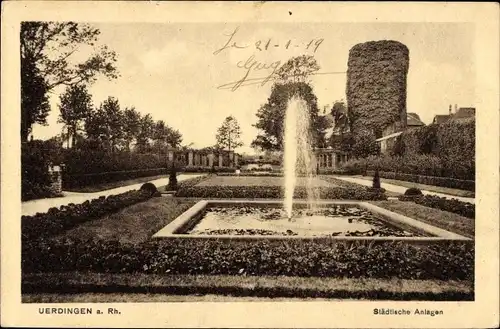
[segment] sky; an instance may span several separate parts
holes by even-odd
[[[110,96],[117,97],[122,108],[134,106],[142,114],[150,113],[154,120],[162,120],[182,133],[184,146],[192,143],[193,148],[215,145],[215,132],[226,116],[233,115],[241,126],[243,146],[236,151],[243,153],[253,153],[250,144],[257,134],[255,127],[257,110],[269,98],[272,81],[239,87],[235,90],[219,87],[241,80],[248,73],[247,79],[266,77],[292,57],[302,55],[314,55],[323,73],[338,73],[317,75],[310,78],[320,109],[345,98],[347,62],[349,50],[358,43],[379,40],[394,40],[402,42],[409,48],[410,61],[407,85],[407,112],[416,112],[425,124],[430,123],[436,114],[447,114],[449,105],[461,107],[474,107],[475,87],[474,25],[463,23],[270,23],[250,23],[238,24],[213,23],[153,24],[149,23],[115,24],[92,24],[100,30],[99,44],[104,44],[117,53],[119,78],[110,81],[102,76],[89,88],[96,106]],[[64,90],[58,87],[51,96],[51,110],[47,126],[36,125],[32,131],[36,139],[47,139],[61,132],[62,127],[58,122],[58,95]]]

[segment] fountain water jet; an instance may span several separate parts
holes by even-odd
[[[306,185],[308,204],[309,208],[314,208],[314,203],[318,198],[317,192],[314,188],[313,175],[313,168],[310,126],[309,117],[309,113],[306,102],[295,95],[289,100],[285,114],[284,131],[284,159],[284,208],[289,219],[292,217],[293,197],[298,175],[306,177]]]

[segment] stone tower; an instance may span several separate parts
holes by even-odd
[[[407,77],[409,65],[409,49],[400,42],[383,40],[385,41],[373,41],[355,45],[349,52],[346,93],[348,110],[351,121],[351,128],[355,136],[365,131],[371,131],[379,135],[390,126],[392,131],[406,128],[406,99]]]

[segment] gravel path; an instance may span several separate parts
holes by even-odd
[[[433,195],[450,199],[456,199],[464,202],[468,202],[474,204],[475,200],[474,198],[454,196],[452,195],[422,190],[423,195]],[[354,177],[344,176],[334,176],[335,178],[349,182],[358,184],[366,186],[372,186],[372,182],[367,180]],[[404,194],[407,189],[406,187],[396,185],[383,182],[381,178],[381,187],[387,190],[392,192]]]
[[[137,190],[146,182],[144,182],[97,192],[87,193],[67,192],[63,191],[64,196],[62,197],[42,199],[33,200],[22,203],[22,215],[33,215],[38,212],[43,213],[48,211],[52,207],[58,207],[72,203],[77,204],[103,196],[123,193],[132,190]],[[157,186],[157,187],[167,185],[169,180],[168,178],[163,178],[149,181]],[[177,181],[182,181],[191,178],[197,177],[202,175],[185,175],[181,174],[177,176]]]

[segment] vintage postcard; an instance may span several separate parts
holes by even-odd
[[[499,326],[499,15],[498,4],[446,3],[194,2],[9,1],[2,3],[1,172],[1,318],[3,326],[100,327],[247,327],[486,328]]]

